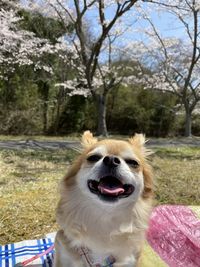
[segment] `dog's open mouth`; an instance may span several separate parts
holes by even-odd
[[[131,184],[123,184],[120,180],[113,176],[106,176],[102,178],[101,177],[100,181],[92,180],[88,180],[88,186],[91,192],[98,195],[98,196],[104,200],[112,201],[120,198],[124,198],[127,197],[133,193],[135,189],[133,185]]]

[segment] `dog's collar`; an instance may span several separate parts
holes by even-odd
[[[115,262],[115,258],[112,256],[111,255],[103,259],[96,259],[95,255],[92,252],[92,251],[87,248],[83,247],[78,247],[80,248],[76,248],[81,258],[84,263],[85,267],[113,267],[113,265]]]

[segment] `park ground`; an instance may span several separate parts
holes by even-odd
[[[26,239],[34,238],[38,238],[57,229],[55,218],[55,209],[58,199],[58,186],[59,182],[66,172],[69,165],[78,152],[64,146],[62,149],[53,149],[31,146],[25,149],[18,148],[14,149],[0,147],[0,244],[15,242]],[[199,139],[192,139],[184,141],[182,145],[177,140],[163,140],[159,139],[157,143],[154,139],[151,146],[154,153],[150,158],[155,174],[155,204],[162,204],[166,203],[173,204],[200,205],[200,191],[199,187],[200,177],[200,150]],[[0,141],[7,141],[11,139],[10,137],[4,137],[0,136]],[[22,142],[23,137],[13,138],[13,140]],[[51,139],[42,137],[38,140],[48,141]],[[66,140],[74,141],[78,141],[78,138],[71,138]],[[63,141],[67,137],[52,139]],[[31,142],[26,140],[26,143],[31,144]]]

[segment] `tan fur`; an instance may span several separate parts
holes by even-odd
[[[85,148],[89,147],[94,144],[97,143],[97,139],[93,137],[93,134],[89,131],[85,131],[82,137],[82,146]]]
[[[57,220],[62,230],[58,233],[56,240],[56,259],[54,267],[82,267],[83,263],[78,261],[78,256],[73,248],[76,246],[85,246],[96,252],[104,254],[108,252],[113,255],[116,259],[115,267],[130,267],[139,266],[139,258],[144,241],[145,231],[147,227],[152,204],[153,194],[153,185],[152,170],[147,160],[149,153],[144,146],[145,142],[145,136],[138,134],[127,141],[115,140],[108,139],[99,141],[88,131],[83,134],[82,141],[83,151],[71,167],[62,182],[60,187],[61,197],[57,210]],[[82,166],[87,169],[91,167],[86,160],[88,153],[99,147],[106,147],[107,154],[112,155],[121,156],[122,151],[132,151],[140,165],[134,172],[143,174],[144,185],[144,189],[140,196],[135,203],[127,203],[121,206],[101,206],[97,208],[95,201],[89,201],[85,195],[80,192],[77,181],[77,174],[82,170]],[[74,263],[74,265],[67,263],[62,258],[63,250]],[[134,265],[126,260],[132,256],[136,259]]]

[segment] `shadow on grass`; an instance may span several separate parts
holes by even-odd
[[[20,157],[18,158],[29,160],[27,161],[34,160],[45,161],[55,163],[62,163],[71,162],[78,154],[79,153],[71,149],[48,150],[47,149],[43,150],[31,150],[25,149],[27,150],[1,150],[2,156],[3,157],[5,162],[9,164],[9,163],[13,163],[13,157]]]

